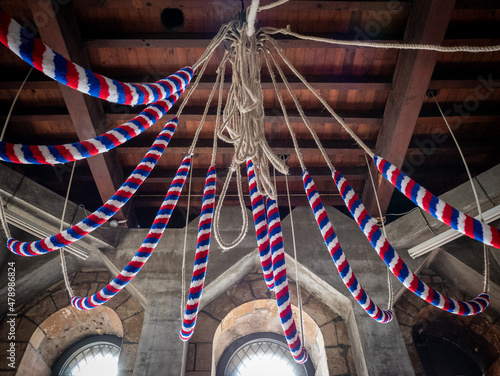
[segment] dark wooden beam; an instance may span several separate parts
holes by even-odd
[[[372,90],[389,90],[392,86],[391,78],[367,78],[361,79],[358,77],[310,76],[306,76],[307,81],[312,84],[315,89],[322,90],[357,90],[361,91]],[[24,87],[27,90],[54,90],[58,88],[58,83],[54,81],[40,80],[42,81],[27,81]],[[0,77],[0,90],[17,90],[23,81],[12,81],[13,78],[6,76]],[[197,88],[200,90],[211,90],[217,77],[203,77]],[[306,90],[305,86],[295,77],[287,77],[287,78],[293,90]],[[273,90],[274,88],[270,78],[263,75],[261,83],[262,89],[267,90]],[[142,83],[139,77],[112,77],[122,82]],[[231,82],[231,77],[226,76],[224,88],[229,89]],[[276,83],[280,89],[285,90],[285,85],[281,82]]]
[[[85,39],[82,42],[84,47],[96,49],[103,48],[124,48],[128,49],[143,48],[206,48],[215,36],[216,32],[210,33],[193,33],[157,34],[152,33],[144,34],[130,34],[122,33],[118,34],[92,35],[85,35]],[[314,41],[298,39],[280,34],[277,34],[272,37],[277,40],[280,48],[347,48],[344,46],[336,46]],[[359,35],[355,33],[338,34],[326,33],[309,33],[306,35],[324,38],[333,38],[347,41],[359,39]],[[402,35],[390,34],[380,34],[374,42],[388,42],[395,43],[402,38]]]
[[[30,121],[45,121],[49,120],[56,121],[69,121],[68,113],[62,108],[28,108],[16,107],[14,114],[11,118],[11,122]],[[382,113],[379,111],[344,111],[338,110],[339,114],[344,117],[345,121],[350,124],[364,124],[378,126],[382,125]],[[318,109],[316,110],[304,110],[305,113],[311,123],[335,123],[334,119],[324,111]],[[187,107],[183,112],[180,119],[182,121],[199,121],[203,113],[203,108]],[[137,113],[137,109],[132,109],[133,113],[105,113],[106,120],[111,121],[125,122],[134,117]],[[282,118],[282,112],[277,109],[267,109],[264,118],[264,122],[275,122]],[[289,110],[288,114],[291,122],[303,122],[297,111]],[[209,121],[215,121],[216,115],[216,108],[210,108],[206,120]],[[177,108],[175,107],[164,117],[173,116],[176,112]]]
[[[147,208],[154,207],[159,208],[164,199],[164,195],[139,195],[133,199],[132,205],[134,208],[147,207]],[[324,205],[329,206],[343,206],[344,203],[339,193],[325,193],[319,192]],[[300,192],[290,192],[290,199],[292,207],[301,206],[308,206],[309,204],[304,191]],[[239,201],[238,196],[234,194],[226,195],[224,202],[224,206],[239,206]],[[190,207],[200,207],[202,202],[202,195],[192,194],[190,201]],[[281,207],[288,207],[288,200],[286,194],[280,194],[278,197],[278,205]],[[180,207],[187,207],[187,195],[184,191],[179,198],[177,206]],[[251,204],[249,195],[244,196],[246,206],[249,207]],[[217,201],[219,197],[217,194]]]
[[[292,0],[280,6],[280,10],[304,11],[325,10],[369,11],[383,11],[392,9],[395,5],[393,1],[344,1],[324,0],[320,1],[300,0]],[[137,0],[133,3],[138,7],[164,8],[168,7],[179,8],[199,8],[199,0],[157,0],[153,1],[143,0]],[[499,9],[498,0],[457,0],[456,9]],[[76,4],[77,7],[83,7],[123,8],[123,0],[79,0]],[[204,5],[221,7],[233,9],[237,12],[240,8],[239,4],[233,0],[204,0]],[[404,1],[398,1],[398,8],[408,12],[411,8],[411,2],[406,0]],[[7,0],[7,3],[15,1],[13,0]]]
[[[47,15],[48,22],[38,22],[37,26],[42,40],[52,48],[74,62],[85,67],[89,67],[88,60],[80,43],[76,20],[71,10],[66,6],[59,6],[59,10],[56,15],[49,0],[27,0],[33,16],[39,12]],[[66,104],[68,112],[80,140],[83,140],[97,136],[101,131],[98,126],[99,120],[103,118],[103,111],[100,102],[75,90],[59,84],[60,89]],[[121,184],[123,177],[122,171],[116,158],[110,153],[105,153],[88,159],[91,171],[103,202],[107,201]],[[120,220],[124,219],[125,215],[121,211],[114,216]],[[36,22],[41,18],[34,17]]]
[[[389,95],[384,113],[384,121],[379,133],[376,145],[376,152],[401,169],[428,88],[436,62],[438,54],[434,52],[422,51],[401,51],[396,65],[393,82],[393,88]],[[415,0],[409,16],[405,33],[404,41],[409,43],[442,44],[455,4],[455,0]],[[394,190],[393,186],[380,176],[376,174],[376,193],[380,201],[383,216],[386,212]],[[369,180],[365,185],[363,201],[367,209],[372,215],[379,216],[374,192]],[[375,174],[376,170],[372,162],[372,170]]]
[[[16,106],[10,120],[11,123],[44,121],[63,122],[71,121],[71,117],[65,108],[51,107],[24,107]],[[455,111],[446,115],[449,121],[460,121],[464,123],[472,123],[483,124],[500,122],[500,114],[495,103],[481,103],[480,108],[469,115],[464,117]],[[383,121],[381,112],[367,111],[348,112],[338,111],[349,124],[365,124],[375,126],[381,126]],[[434,121],[441,118],[434,103],[428,103],[423,105],[419,115],[419,122],[425,122]],[[330,115],[318,109],[316,110],[307,110],[306,114],[312,124],[336,123]],[[129,120],[137,114],[137,109],[132,109],[134,113],[105,113],[105,123],[114,122],[125,122]],[[202,114],[203,108],[186,108],[181,118],[181,121],[200,121]],[[279,112],[275,113],[271,110],[267,110],[265,121],[274,122],[279,121]],[[291,122],[302,122],[297,113],[291,111],[290,116]],[[444,102],[440,104],[443,110],[454,108],[455,103]],[[210,109],[207,121],[215,121],[215,109]],[[4,107],[0,106],[0,113],[7,113],[8,109]],[[174,107],[169,114],[171,115],[175,113],[176,109]],[[5,120],[5,116],[0,116],[0,120]],[[170,115],[166,114],[165,119]]]
[[[321,90],[337,90],[341,91],[350,90],[362,91],[373,90],[391,90],[393,81],[389,78],[383,78],[371,77],[362,79],[355,77],[306,76],[307,81],[316,89]],[[468,79],[462,76],[453,78],[452,77],[444,78],[436,78],[431,81],[429,85],[429,89],[449,89],[453,90],[468,89],[475,89],[480,83],[476,77]],[[59,88],[59,84],[52,80],[38,80],[34,81],[27,81],[24,87],[27,90],[55,90]],[[0,80],[0,90],[18,90],[22,82],[19,77],[8,77],[4,75]],[[197,87],[201,90],[211,90],[215,81],[215,77],[204,77]],[[288,77],[290,85],[294,90],[305,90],[303,84],[293,77]],[[261,83],[262,89],[269,90],[275,89],[269,77],[263,76]],[[141,81],[136,77],[114,77],[115,79],[125,82],[139,83]],[[226,77],[224,88],[228,89],[231,81],[230,77]],[[285,85],[281,82],[277,82],[279,89],[285,89]]]
[[[320,0],[316,1],[300,0],[293,0],[280,6],[279,10],[296,11],[340,10],[353,11],[381,11],[391,9],[392,4],[388,1],[336,1]],[[154,9],[173,8],[199,8],[200,4],[199,0],[156,0],[152,1],[140,0],[136,0],[133,4],[137,7],[150,7]],[[108,0],[103,2],[102,0],[79,0],[76,5],[80,7],[123,8],[123,0]],[[226,9],[231,9],[236,12],[240,10],[241,6],[239,2],[232,0],[204,0],[204,6],[212,7],[216,6]],[[399,2],[402,10],[408,10],[411,4],[406,0]]]

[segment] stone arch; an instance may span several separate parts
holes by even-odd
[[[123,338],[123,328],[122,323],[118,315],[110,308],[102,306],[90,311],[78,311],[69,306],[54,313],[42,322],[37,328],[30,339],[25,353],[21,361],[16,375],[23,376],[21,375],[41,376],[50,375],[52,365],[66,348],[90,335],[102,335],[107,334]]]
[[[395,304],[395,312],[416,376],[424,376],[425,372],[418,353],[415,342],[416,336],[425,335],[437,338],[451,343],[460,349],[472,359],[486,376],[500,375],[500,327],[489,315],[488,311],[475,316],[460,316],[445,312],[425,302],[407,290]],[[465,294],[449,284],[429,268],[424,268],[419,277],[432,287],[450,296],[460,299],[468,299]]]
[[[120,375],[132,376],[144,318],[144,308],[136,298],[130,295],[127,290],[123,290],[103,306],[95,310],[81,312],[69,307],[69,298],[62,280],[25,303],[19,304],[16,308],[15,352],[16,356],[15,368],[18,375],[34,375],[33,369],[45,370],[45,375],[50,375],[50,368],[55,358],[49,356],[48,360],[41,356],[42,349],[34,350],[35,344],[41,345],[43,341],[47,341],[47,331],[56,330],[57,326],[56,317],[66,322],[72,320],[94,322],[96,324],[89,324],[86,336],[93,334],[116,334],[123,339],[119,363]],[[107,269],[101,268],[93,268],[77,272],[70,275],[71,285],[75,294],[79,296],[87,296],[93,294],[105,286],[113,277]],[[99,326],[105,327],[106,320],[117,321],[122,327],[121,331],[117,329],[111,330],[107,333]],[[6,335],[0,338],[0,351],[6,352],[9,347]],[[21,365],[26,360],[33,360],[33,367],[26,372],[22,372]],[[47,320],[46,324],[51,322],[50,318],[59,312],[61,316],[55,316],[52,328],[46,327],[42,330],[42,325]],[[101,315],[96,315],[94,312],[106,312],[107,319]],[[2,323],[2,331],[6,328],[5,317]],[[37,352],[39,356],[30,356],[28,352],[34,355],[33,351]],[[65,349],[60,346],[61,353]]]
[[[269,291],[264,281],[261,268],[259,266],[240,280],[237,284],[221,294],[200,311],[198,317],[194,334],[189,342],[186,370],[186,376],[194,376],[200,372],[210,372],[213,368],[213,341],[217,330],[223,319],[234,309],[247,303],[256,304],[255,301],[264,300],[271,300],[276,305],[274,294]],[[323,345],[328,368],[326,374],[333,375],[351,375],[356,373],[347,326],[343,318],[324,304],[314,295],[301,287],[301,294],[303,302],[303,309],[319,328],[324,341]],[[297,306],[296,285],[290,278],[289,283],[290,298],[292,305]],[[283,333],[278,317],[279,334]]]
[[[269,332],[282,335],[283,331],[280,320],[276,302],[270,299],[259,299],[261,300],[252,301],[245,303],[235,308],[226,315],[219,325],[214,335],[213,344],[213,360],[212,369],[216,369],[219,359],[226,348],[235,340],[249,334],[261,332]],[[305,312],[303,312],[304,328],[304,342],[316,371],[316,375],[328,375],[328,369],[323,336],[318,326],[310,316]],[[299,309],[295,306],[291,306],[295,317],[299,317]]]

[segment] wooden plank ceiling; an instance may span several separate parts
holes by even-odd
[[[500,53],[460,53],[448,54],[331,46],[282,37],[279,41],[285,55],[361,138],[370,147],[399,166],[436,194],[440,194],[467,180],[459,157],[433,101],[426,96],[427,89],[439,90],[436,98],[449,117],[473,173],[477,175],[500,162],[499,133],[500,107]],[[234,19],[242,6],[239,0],[150,0],[73,0],[69,6],[50,8],[49,0],[23,1],[5,0],[0,5],[21,24],[37,25],[43,40],[53,48],[97,72],[123,81],[140,82],[154,81],[196,61],[222,24]],[[281,7],[258,13],[259,26],[287,27],[299,33],[350,40],[399,41],[453,45],[461,44],[482,45],[500,44],[500,3],[496,1],[439,0],[389,1],[329,1],[291,0]],[[37,72],[33,72],[18,99],[4,141],[31,144],[53,144],[76,141],[112,128],[132,118],[141,109],[102,103],[71,93]],[[129,226],[149,226],[179,164],[189,147],[211,89],[223,51],[222,46],[210,62],[204,78],[188,104],[166,154],[119,219],[129,218]],[[163,125],[162,121],[139,137],[101,157],[77,163],[71,199],[93,211],[106,200],[138,163]],[[310,93],[285,69],[294,90],[334,164],[349,180],[372,213],[377,215],[364,154]],[[262,88],[264,96],[266,137],[276,153],[290,155],[291,174],[289,181],[293,206],[307,205],[301,182],[301,171],[267,71],[263,68]],[[284,88],[280,85],[307,166],[326,205],[343,205],[327,168]],[[4,119],[29,66],[4,47],[0,46],[0,117]],[[191,214],[197,212],[210,157],[216,110],[214,103],[201,134],[193,165],[192,202]],[[10,166],[58,193],[65,192],[69,175],[67,166]],[[384,213],[406,210],[400,197],[377,176],[377,188]],[[159,18],[163,8],[180,8],[184,16],[184,25],[174,31],[166,29]],[[232,146],[220,142],[217,163],[219,193],[232,156]],[[284,176],[277,175],[280,205],[286,205]],[[226,204],[237,205],[236,184],[232,182]],[[188,199],[185,193],[178,204],[185,208]]]

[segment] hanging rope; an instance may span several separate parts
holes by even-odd
[[[370,164],[366,155],[364,155],[366,162],[367,167],[374,194],[374,195],[381,220],[381,224],[383,233],[387,239],[387,235],[383,218],[383,215],[374,180],[373,175],[371,171]],[[393,309],[393,288],[392,281],[389,268],[387,271],[388,295],[388,309]]]
[[[250,37],[255,34],[255,30],[256,18],[259,7],[260,0],[252,0],[252,2],[248,12],[248,16],[247,20],[248,24],[247,29],[247,35]]]
[[[8,240],[11,236],[10,231],[8,227],[8,223],[5,214],[5,207],[2,199],[0,196],[0,218],[2,226],[4,233]]]
[[[394,249],[380,230],[375,220],[373,220],[346,179],[337,171],[337,170],[333,170],[332,176],[343,199],[351,214],[366,237],[379,256],[391,271],[406,288],[422,299],[442,310],[455,314],[465,316],[475,315],[482,312],[488,307],[490,300],[489,294],[483,292],[470,301],[462,301],[456,300],[440,293],[429,286],[417,277],[407,266]]]
[[[172,213],[175,208],[191,166],[191,156],[187,155],[183,160],[171,184],[163,202],[144,241],[135,255],[124,269],[104,288],[91,296],[83,298],[77,296],[72,298],[71,303],[74,307],[80,310],[87,310],[95,308],[107,302],[127,285],[137,274],[142,268],[154,251],[164,232],[168,224]]]
[[[368,147],[349,127],[345,122],[318,93],[297,70],[284,55],[275,40],[267,35],[264,34],[264,39],[270,42],[280,57],[283,61],[307,88],[321,103],[327,110],[343,128],[369,156],[373,157],[374,153]]]
[[[64,253],[64,249],[60,248],[60,257],[63,277],[68,294],[71,300],[74,296],[73,289],[71,288],[67,270],[66,262]],[[76,165],[76,162],[73,162],[73,164],[70,176],[66,195],[63,207],[60,224],[60,230],[59,228],[60,234],[63,230],[64,223],[65,213],[66,215],[67,204],[69,200],[69,195],[71,188],[73,178]]]
[[[231,47],[232,57],[231,61],[233,70],[232,75],[232,83],[228,93],[226,104],[224,109],[222,125],[218,129],[218,138],[233,145],[235,152],[235,163],[240,164],[245,163],[247,159],[252,159],[253,163],[259,167],[257,171],[257,186],[261,193],[274,199],[277,197],[270,177],[269,164],[270,162],[277,170],[284,174],[288,172],[286,165],[277,157],[270,147],[266,139],[264,125],[264,113],[260,71],[260,41],[255,37],[249,37],[245,27],[237,27],[232,31],[235,41]]]
[[[477,206],[479,219],[485,223],[484,219],[476,188],[466,160],[461,148],[448,121],[439,104],[435,95],[433,98],[442,117],[454,141],[460,155],[468,176]],[[483,289],[487,294],[489,291],[490,275],[490,271],[489,250],[486,244],[483,244],[484,266],[484,280]]]
[[[437,197],[403,173],[403,172],[387,161],[379,156],[375,155],[373,159],[378,169],[386,179],[397,189],[421,208],[440,221],[465,235],[469,237],[480,241],[495,248],[500,248],[500,230],[476,219],[458,210]]]
[[[258,9],[258,12],[265,10],[268,10],[284,4],[288,2],[290,0],[280,0],[275,2],[264,6],[260,6]]]
[[[227,251],[239,245],[245,237],[248,229],[248,218],[242,191],[241,172],[239,168],[235,163],[233,157],[233,163],[232,163],[228,173],[217,204],[214,215],[214,221],[213,225],[214,229],[214,235],[218,243],[223,251]],[[224,242],[222,238],[219,230],[220,218],[220,214],[223,204],[233,172],[236,172],[236,179],[238,194],[242,217],[242,226],[239,234],[236,239],[229,243]]]
[[[189,215],[191,196],[192,172],[191,168],[189,173],[188,194],[188,199],[187,203],[186,216],[184,236],[183,254],[182,259],[181,294],[181,303],[180,307],[181,311],[181,318],[184,311],[185,304],[186,286],[185,279],[186,275],[185,270],[186,259],[187,245],[187,241],[189,222]],[[193,154],[188,154],[191,155]]]
[[[255,167],[251,159],[248,159],[246,165],[252,211],[253,216],[258,248],[260,261],[262,268],[265,282],[269,290],[273,292],[275,283],[274,278],[269,238],[265,204],[262,194],[258,191],[255,171]]]
[[[207,173],[203,195],[202,204],[198,228],[198,234],[196,251],[191,282],[181,330],[179,334],[180,338],[184,341],[189,340],[193,334],[196,323],[199,307],[201,300],[208,262],[213,215],[215,203],[216,185],[216,173],[215,166],[211,165]]]
[[[336,45],[351,47],[364,47],[384,49],[415,50],[432,51],[448,53],[461,52],[477,53],[484,52],[493,52],[500,51],[500,45],[488,46],[451,46],[447,47],[443,46],[427,44],[395,43],[372,42],[348,40],[340,40],[302,35],[291,31],[288,25],[287,29],[281,28],[265,27],[260,30],[267,35],[280,34],[289,35],[299,39]]]
[[[11,115],[19,96],[23,89],[25,84],[27,81],[33,69],[33,67],[31,67],[25,78],[19,88],[10,107],[0,135],[0,141],[3,141],[7,127],[9,123]]]
[[[276,295],[276,299],[281,322],[290,351],[295,361],[300,364],[305,363],[308,358],[307,352],[296,328],[289,293],[284,247],[283,243],[281,222],[278,208],[275,200],[268,198],[266,203],[268,227],[272,260],[272,266],[274,278],[274,291]]]
[[[293,212],[291,202],[287,175],[285,175],[285,179],[287,195],[289,210],[290,221],[291,225],[292,239],[293,248],[295,265],[296,285],[297,295],[297,302],[299,310],[300,329],[302,340],[302,342],[305,346],[304,331],[303,306],[300,288],[300,281],[298,269],[298,262],[296,244],[295,234],[294,227]]]
[[[22,242],[16,239],[9,238],[7,245],[10,251],[21,256],[38,256],[58,249],[73,243],[92,232],[106,222],[125,205],[149,175],[168,145],[177,127],[178,120],[174,118],[166,124],[163,130],[159,134],[149,150],[136,168],[122,185],[106,203],[90,215],[70,228],[55,235],[33,242]]]
[[[307,197],[323,238],[343,282],[349,290],[354,298],[367,313],[371,317],[376,321],[382,323],[387,323],[391,321],[393,317],[393,312],[389,310],[384,311],[377,305],[372,300],[366,293],[354,274],[344,253],[323,205],[321,198],[312,179],[307,170],[303,171],[303,182]]]

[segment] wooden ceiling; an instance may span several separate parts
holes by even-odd
[[[428,89],[438,90],[437,99],[452,124],[474,176],[500,163],[500,53],[443,53],[343,47],[281,37],[279,43],[285,55],[361,138],[379,154],[404,169],[420,183],[438,195],[466,180],[465,171],[434,101],[426,96]],[[240,0],[80,0],[63,7],[55,0],[52,8],[48,0],[4,0],[0,5],[22,25],[37,25],[40,37],[50,47],[91,70],[122,81],[137,82],[155,81],[197,61],[220,26],[234,19],[241,6]],[[346,1],[290,0],[287,4],[258,14],[259,26],[286,27],[303,34],[350,40],[399,41],[448,45],[500,45],[500,2],[484,0]],[[142,109],[104,103],[66,88],[35,71],[30,76],[18,99],[4,141],[31,144],[59,144],[93,137],[130,119]],[[189,147],[214,81],[224,50],[221,46],[209,64],[204,77],[185,110],[173,139],[156,168],[118,219],[127,219],[130,226],[149,226],[175,172]],[[106,154],[78,162],[70,199],[93,211],[112,195],[141,159],[163,125],[162,120],[139,137]],[[370,211],[376,214],[374,197],[363,152],[328,114],[317,100],[285,69],[295,92],[335,166],[347,177]],[[264,96],[266,137],[277,154],[290,154],[291,175],[289,180],[293,206],[308,205],[301,183],[301,171],[266,68],[262,67],[262,88]],[[296,112],[291,110],[291,119],[308,168],[326,205],[343,205],[325,163]],[[2,45],[0,49],[0,116],[3,120],[30,67]],[[205,174],[209,165],[216,110],[213,102],[193,163],[192,204],[191,213],[196,214],[200,206]],[[28,177],[61,194],[66,191],[71,166],[32,166],[10,165]],[[377,189],[384,212],[398,209],[398,197],[389,184],[377,179]],[[219,193],[232,157],[232,146],[220,141],[217,162]],[[166,29],[159,17],[164,8],[181,8],[185,23],[175,31]],[[277,175],[280,205],[286,205],[285,177]],[[226,205],[237,205],[236,184],[231,183]],[[280,86],[287,108],[293,109],[293,101]],[[184,208],[187,203],[187,185],[179,205]]]

